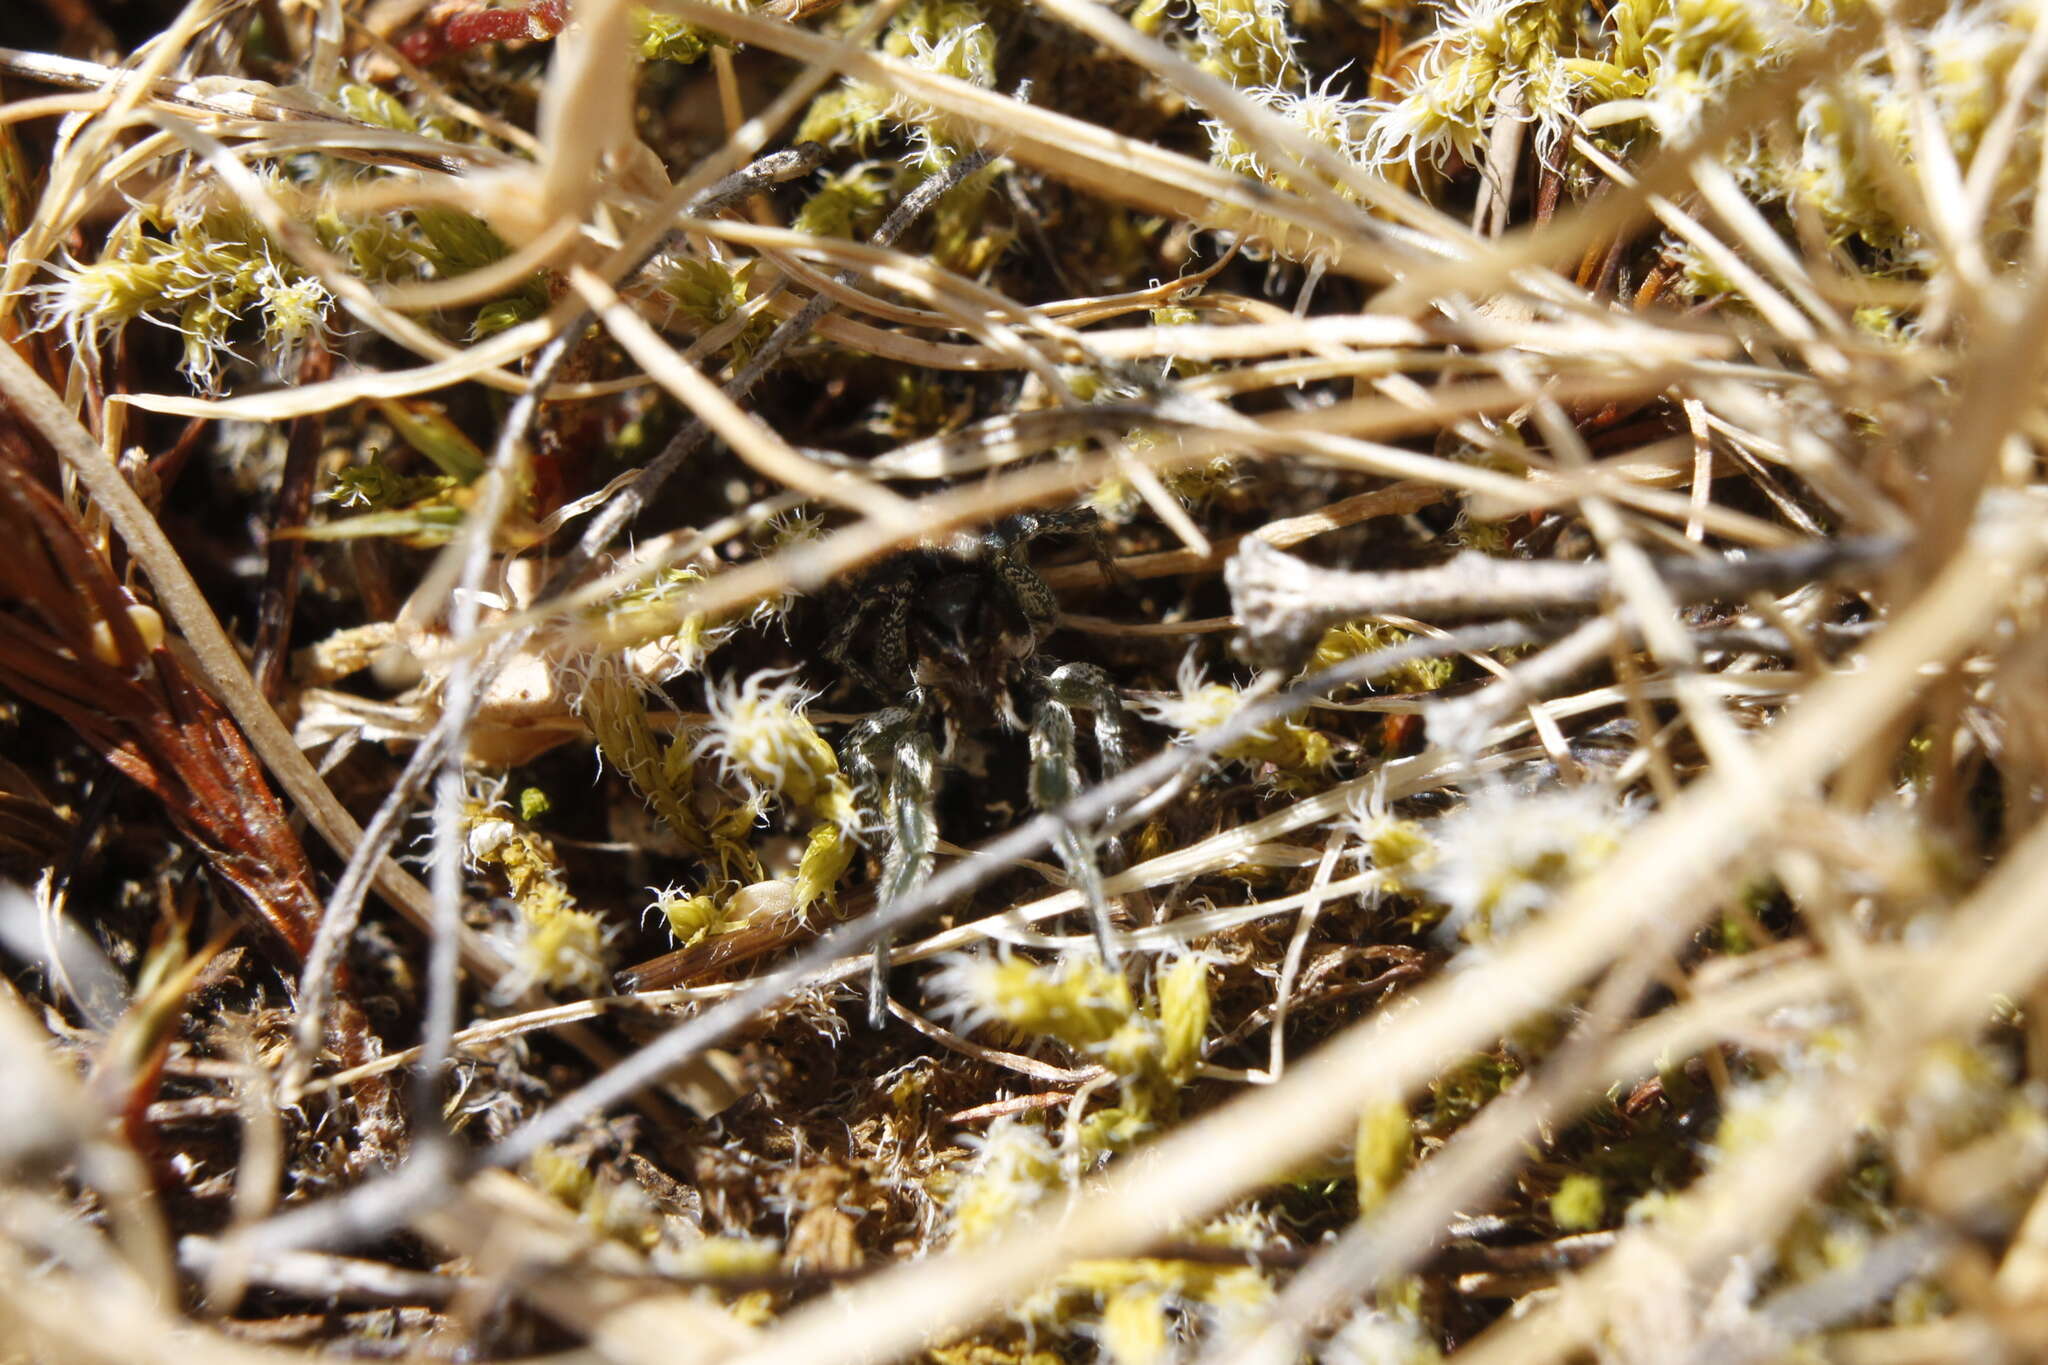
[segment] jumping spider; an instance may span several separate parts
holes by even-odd
[[[1076,751],[1075,710],[1090,712],[1103,778],[1121,769],[1128,760],[1124,704],[1100,669],[1086,664],[1051,664],[1039,650],[1058,619],[1058,600],[1026,560],[1029,543],[1044,535],[1086,533],[1106,565],[1093,512],[1025,512],[1005,518],[962,549],[918,549],[898,556],[857,584],[846,614],[825,644],[823,653],[885,706],[856,724],[845,739],[845,761],[870,808],[879,812],[885,844],[877,904],[890,905],[928,876],[938,835],[934,813],[941,764],[954,758],[961,737],[996,729],[1029,734],[1029,800],[1039,810],[1057,809],[1077,794],[1082,781]],[[1057,851],[1090,907],[1104,958],[1117,960],[1094,851],[1076,830],[1062,828]],[[871,979],[870,1016],[879,1025],[884,1009],[888,940],[878,943]]]

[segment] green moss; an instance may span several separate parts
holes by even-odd
[[[1565,1233],[1589,1231],[1602,1225],[1606,1207],[1606,1192],[1603,1182],[1594,1175],[1576,1174],[1566,1178],[1549,1200],[1549,1213],[1554,1224]]]

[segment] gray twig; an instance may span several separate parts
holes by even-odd
[[[1315,566],[1250,537],[1226,567],[1226,579],[1243,632],[1240,647],[1250,658],[1282,664],[1300,659],[1329,625],[1363,616],[1395,614],[1430,620],[1598,610],[1616,590],[1613,569],[1603,561],[1505,561],[1470,550],[1432,568],[1384,572],[1353,572]],[[1858,537],[1715,558],[1662,558],[1651,562],[1673,598],[1683,603],[1738,597],[1882,565],[1900,553],[1904,543],[1896,537]]]

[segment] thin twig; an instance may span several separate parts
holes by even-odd
[[[1285,660],[1308,648],[1327,626],[1358,617],[1397,614],[1432,619],[1594,610],[1616,592],[1616,570],[1604,561],[1509,561],[1470,551],[1430,569],[1364,573],[1319,568],[1284,554],[1259,537],[1246,538],[1225,572],[1247,651],[1255,657]],[[1893,537],[1862,537],[1752,553],[1740,558],[1666,558],[1649,566],[1677,601],[1693,602],[1740,597],[1752,592],[1883,566],[1900,552],[1903,543]]]

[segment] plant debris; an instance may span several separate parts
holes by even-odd
[[[1644,0],[1198,1],[748,0],[43,0],[0,20],[0,971],[0,1342],[33,1361],[350,1358],[960,1364],[2029,1359],[2048,1347],[2048,1116],[2039,889],[2048,879],[2047,237],[2039,231],[2048,21],[2019,0]]]

